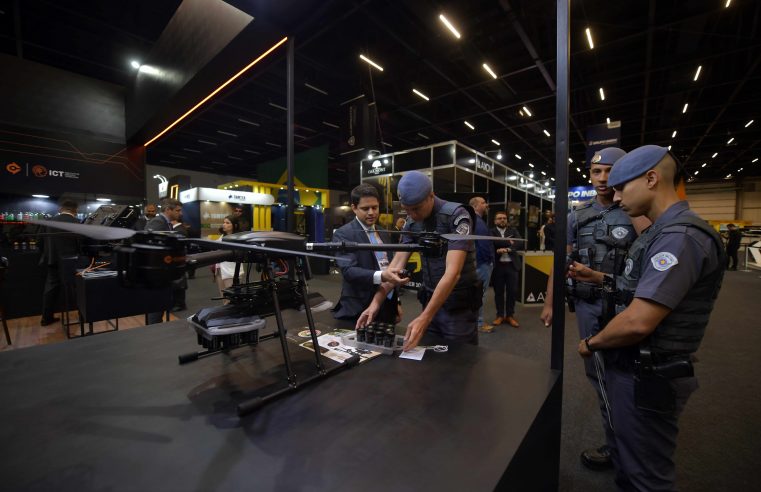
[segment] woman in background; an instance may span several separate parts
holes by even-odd
[[[215,275],[217,284],[221,295],[223,290],[232,286],[236,263],[231,261],[226,262],[220,262],[215,265]],[[220,231],[221,235],[217,240],[221,241],[223,236],[239,232],[240,228],[239,222],[237,217],[233,215],[229,215],[224,218]],[[239,274],[239,279],[244,276],[242,265]],[[225,300],[224,302],[226,305],[229,301]]]

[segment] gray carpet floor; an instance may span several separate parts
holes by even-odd
[[[679,490],[703,492],[752,490],[761,452],[761,294],[761,271],[728,272],[698,356],[696,371],[701,387],[691,398],[681,418],[679,442],[676,458]],[[599,472],[589,471],[580,464],[579,453],[584,449],[603,444],[603,432],[594,392],[584,375],[582,361],[576,352],[578,335],[574,314],[566,314],[560,488],[562,492],[614,490],[613,471]],[[550,332],[538,319],[540,308],[517,305],[516,316],[522,326],[517,329],[502,325],[491,334],[480,334],[480,344],[498,350],[549,363]],[[218,301],[209,301],[218,294],[208,269],[201,269],[190,283],[187,294],[188,314]],[[341,275],[319,275],[310,281],[310,291],[318,292],[334,302],[340,295]],[[404,325],[421,310],[413,294],[403,296]],[[495,315],[493,294],[490,288],[485,307],[485,317],[490,321]]]

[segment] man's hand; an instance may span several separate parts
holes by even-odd
[[[602,284],[602,274],[576,261],[575,261],[568,267],[568,277],[572,278],[578,281],[600,284]]]
[[[391,283],[396,287],[405,284],[409,282],[409,277],[400,277],[398,273],[404,269],[390,268],[390,267],[381,272],[381,281]]]
[[[371,303],[360,315],[356,323],[355,328],[359,328],[368,325],[373,322],[378,313],[381,304],[375,302],[375,298]]]
[[[431,321],[432,320],[422,314],[421,314],[409,323],[405,335],[405,342],[403,347],[403,351],[407,351],[416,347],[425,333]]]
[[[510,248],[500,248],[496,250],[497,255],[498,254],[503,254],[508,253],[510,252]]]
[[[541,313],[540,318],[546,327],[550,327],[552,325],[553,313],[553,308],[552,303],[545,300],[545,303]]]
[[[591,357],[593,354],[592,352],[588,350],[587,345],[584,339],[581,339],[579,343],[578,350],[579,355],[585,358]]]

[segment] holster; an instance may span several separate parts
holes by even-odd
[[[669,381],[674,379],[694,376],[694,369],[688,357],[659,360],[650,354],[649,348],[641,348],[639,360],[635,361],[634,394],[636,407],[642,410],[662,414],[670,414],[676,409],[676,394]]]

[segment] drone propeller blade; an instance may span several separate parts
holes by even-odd
[[[461,240],[475,240],[498,241],[508,241],[525,242],[527,239],[508,237],[489,236],[483,235],[469,235],[465,236],[458,234],[442,234],[441,237],[448,240],[452,241]]]
[[[30,223],[56,229],[60,229],[65,231],[74,233],[97,240],[114,241],[125,239],[133,236],[137,232],[133,230],[115,227],[108,227],[104,226],[44,220],[29,220]]]
[[[349,261],[338,257],[302,251],[298,251],[255,245],[257,244],[249,244],[221,241],[205,239],[197,239],[189,238],[182,241],[201,245],[205,245],[211,249],[224,249],[249,251],[268,252],[281,253],[290,256],[308,256],[333,260],[340,261]]]

